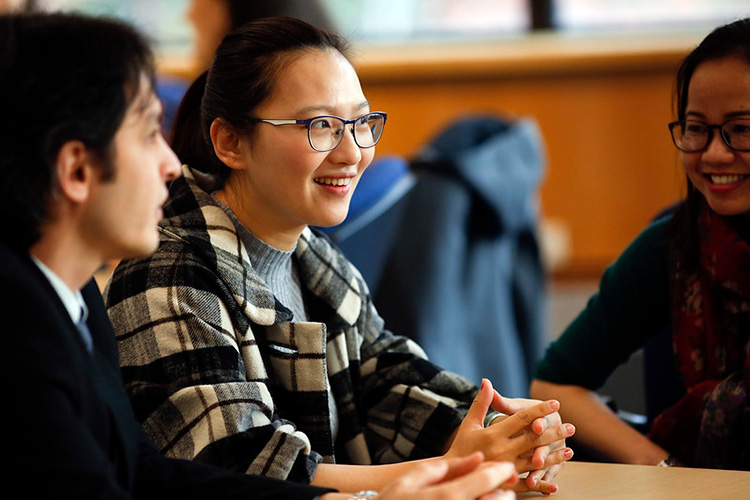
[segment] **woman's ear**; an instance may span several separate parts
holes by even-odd
[[[232,169],[240,170],[245,168],[245,164],[242,157],[240,143],[241,137],[234,128],[221,118],[217,118],[212,123],[210,129],[210,135],[215,153],[219,160]]]
[[[92,155],[80,140],[72,140],[63,144],[58,152],[56,160],[56,170],[60,194],[71,201],[77,203],[82,203],[88,198],[95,175]]]

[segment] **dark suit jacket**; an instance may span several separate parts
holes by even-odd
[[[0,361],[3,376],[5,433],[2,471],[5,489],[12,491],[19,488],[25,498],[38,498],[52,494],[65,497],[114,499],[127,498],[257,498],[308,499],[321,494],[327,490],[259,477],[237,474],[193,462],[168,459],[159,454],[136,421],[121,382],[114,336],[99,292],[93,279],[82,291],[89,310],[88,325],[94,340],[94,354],[87,353],[76,328],[58,296],[45,277],[26,254],[18,254],[0,243],[0,333],[4,344]]]

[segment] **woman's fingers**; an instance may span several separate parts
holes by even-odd
[[[475,470],[483,463],[483,457],[482,453],[478,452],[464,457],[446,459],[428,462],[419,465],[406,474],[402,476],[393,483],[393,487],[402,492],[409,492],[418,491],[428,486],[452,480],[457,477],[465,476]]]
[[[564,448],[549,453],[546,457],[545,461],[540,465],[531,457],[518,457],[514,462],[518,471],[521,472],[531,471],[536,474],[542,470],[545,470],[553,466],[565,463],[567,461],[573,456],[573,450],[569,448]]]
[[[441,481],[449,481],[467,474],[474,470],[482,464],[484,460],[484,456],[482,452],[475,452],[467,456],[459,458],[447,459],[448,464],[448,468],[441,479]]]
[[[569,423],[565,423],[560,425],[554,426],[544,431],[542,434],[538,435],[532,432],[526,432],[517,439],[525,441],[526,445],[530,448],[545,446],[549,445],[558,441],[562,441],[574,435],[576,430],[574,425]]]
[[[526,479],[515,484],[507,486],[517,493],[524,493],[530,491],[534,491],[548,495],[550,495],[557,492],[558,488],[557,484],[545,479],[539,479],[538,481],[530,482],[528,476]]]
[[[522,409],[531,407],[542,402],[539,400],[519,398],[510,398],[501,396],[496,390],[495,393],[492,404],[493,409],[500,412],[508,414],[514,414]]]
[[[484,426],[484,419],[495,394],[490,381],[486,379],[482,379],[479,391],[472,404],[467,414],[464,418],[464,422],[476,427],[481,428]]]
[[[559,402],[555,400],[549,400],[518,411],[498,425],[505,427],[509,431],[509,435],[513,435],[530,426],[536,420],[544,417],[558,411],[560,406]]]
[[[452,492],[461,493],[460,498],[477,498],[489,493],[497,489],[504,484],[517,484],[517,475],[514,465],[509,462],[487,462],[472,472],[454,480],[446,485],[450,485]]]
[[[542,479],[546,481],[550,481],[554,479],[563,467],[563,463],[554,465],[548,469],[547,470]],[[572,458],[572,449],[570,455]]]
[[[517,498],[514,492],[510,490],[496,490],[492,492],[482,496],[479,500],[513,500]]]
[[[532,423],[530,427],[533,432],[538,435],[542,434],[548,427],[547,420],[546,418],[536,418]]]
[[[573,455],[573,450],[565,447],[564,441],[560,441],[548,446],[542,446],[534,449],[533,453],[531,456],[531,463],[539,469],[548,467],[553,464],[563,462],[571,459]]]

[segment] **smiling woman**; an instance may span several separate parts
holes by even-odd
[[[236,470],[332,486],[342,490],[378,489],[422,460],[440,456],[464,456],[480,450],[488,460],[512,461],[519,472],[532,471],[526,482],[516,488],[552,492],[559,464],[573,456],[563,440],[575,430],[561,423],[555,402],[502,399],[486,382],[481,393],[474,384],[429,362],[419,346],[386,330],[359,272],[327,239],[307,227],[336,225],[346,217],[353,192],[372,159],[386,121],[386,113],[371,110],[341,38],[293,18],[270,18],[245,25],[224,38],[207,73],[192,83],[178,113],[171,145],[185,164],[182,177],[172,183],[161,229],[161,245],[154,257],[120,263],[105,294],[117,335],[124,378],[137,415],[163,452],[171,456],[206,461]],[[489,404],[511,416],[483,427]]]
[[[209,131],[216,156],[230,169],[224,185],[214,196],[230,208],[244,226],[260,239],[277,248],[288,251],[293,249],[306,225],[332,227],[345,219],[356,184],[374,156],[373,139],[369,138],[366,147],[357,144],[355,123],[368,116],[369,108],[353,67],[339,51],[334,49],[316,49],[290,60],[284,64],[283,77],[277,80],[272,99],[267,99],[254,109],[254,115],[263,119],[252,118],[247,121],[253,129],[249,136],[225,120],[219,119],[212,123]],[[286,127],[268,126],[266,117],[274,118],[301,117],[302,123]],[[334,136],[329,131],[332,121],[344,122],[337,116],[354,117],[350,125],[338,126],[339,133]],[[335,115],[327,119],[315,115]]]
[[[710,468],[750,469],[750,432],[747,419],[750,388],[750,275],[747,264],[750,258],[750,17],[713,30],[684,60],[677,73],[677,121],[668,124],[686,172],[688,191],[685,200],[670,214],[647,227],[604,274],[599,292],[548,351],[539,366],[531,393],[537,397],[559,397],[566,405],[566,417],[580,424],[578,438],[610,460],[642,464],[683,465]],[[663,404],[663,410],[652,423],[648,436],[639,434],[598,401],[594,393],[618,365],[651,338],[671,330],[673,353],[662,365],[678,370],[684,391]],[[662,380],[647,381],[657,386]]]

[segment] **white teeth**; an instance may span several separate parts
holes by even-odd
[[[350,178],[317,178],[313,180],[317,183],[333,186],[345,186],[350,184],[351,180]]]
[[[710,176],[712,184],[717,184],[721,185],[726,184],[730,184],[738,182],[746,176],[742,175],[712,175]]]

